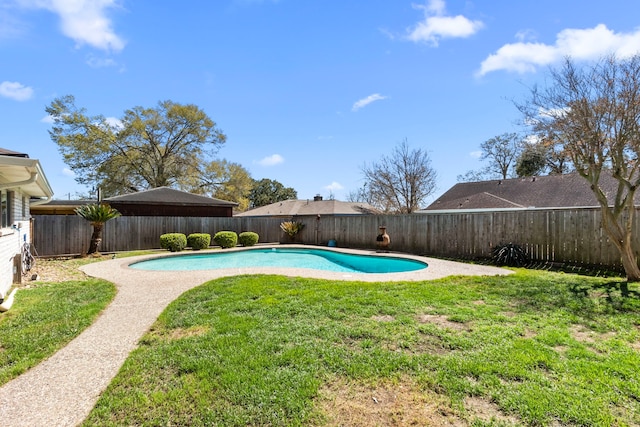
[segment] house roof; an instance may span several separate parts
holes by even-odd
[[[66,215],[75,214],[75,208],[85,205],[98,203],[98,200],[90,200],[86,199],[82,200],[58,200],[54,199],[36,206],[32,206],[31,209],[32,214],[36,215],[43,214],[49,214]]]
[[[166,187],[160,187],[134,193],[130,193],[105,199],[106,202],[115,202],[127,204],[144,204],[148,205],[159,204],[168,204],[188,206],[215,206],[219,207],[224,206],[237,206],[237,203],[209,197],[194,194]]]
[[[7,189],[14,190],[18,189],[28,196],[47,199],[53,197],[53,191],[38,160],[28,158],[28,155],[4,149],[0,149],[0,189]]]
[[[0,155],[16,157],[29,158],[28,154],[24,153],[21,153],[2,148],[0,146]]]
[[[372,214],[377,214],[381,213],[372,206],[365,203],[346,202],[334,200],[286,200],[268,205],[255,208],[245,212],[234,215],[247,217],[254,216],[265,216],[288,217],[298,215],[349,215]]]
[[[588,181],[576,173],[569,174],[475,182],[457,183],[424,210],[481,209],[525,208],[536,207],[540,208],[559,207],[589,207],[598,206],[598,202],[590,188]],[[611,175],[602,173],[600,181],[600,185],[611,202],[616,194],[618,182]]]

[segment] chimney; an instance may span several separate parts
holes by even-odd
[[[314,196],[314,201],[322,201],[323,199],[323,198],[320,194],[316,194],[318,195]]]

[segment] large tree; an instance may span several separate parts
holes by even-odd
[[[508,177],[510,171],[514,166],[522,147],[522,143],[517,133],[504,133],[487,140],[481,143],[482,160],[488,160],[487,171],[492,174],[497,175],[504,179]]]
[[[527,177],[544,174],[547,166],[547,161],[548,151],[545,146],[536,142],[531,143],[527,143],[516,161],[515,170],[518,177]]]
[[[601,208],[603,229],[620,253],[628,281],[640,281],[640,270],[633,246],[633,225],[635,217],[635,194],[640,182],[640,54],[631,57],[620,59],[612,55],[591,64],[580,67],[569,57],[560,68],[550,70],[549,84],[544,88],[534,87],[527,100],[517,105],[525,117],[525,122],[531,125],[535,133],[543,136],[550,135],[559,136],[554,141],[570,159],[575,170],[587,180]],[[600,185],[601,177],[605,174],[611,174],[618,182],[616,194],[607,195]]]
[[[205,193],[209,193],[213,197],[220,199],[238,203],[237,210],[241,212],[247,210],[250,203],[249,196],[254,185],[254,181],[248,171],[239,164],[222,159],[213,161],[206,165],[202,182],[199,186]],[[196,190],[193,192],[201,192]]]
[[[421,204],[436,190],[436,183],[437,173],[433,168],[427,152],[421,149],[410,149],[408,144],[406,140],[394,148],[389,156],[382,156],[379,161],[362,167],[365,183],[364,187],[369,194],[368,198],[373,206],[387,213],[411,213],[419,209]]]
[[[258,181],[254,181],[253,187],[249,195],[250,207],[253,208],[263,206],[281,201],[298,198],[296,190],[290,187],[286,187],[278,181],[264,178]]]
[[[64,96],[53,101],[46,109],[54,121],[50,136],[57,145],[70,169],[74,171],[78,183],[101,188],[106,196],[164,186],[174,186],[184,175],[193,174],[200,176],[203,172],[203,165],[225,140],[225,136],[203,110],[192,104],[183,105],[170,101],[162,101],[154,108],[135,107],[126,111],[121,119],[109,119],[101,115],[88,117],[84,108],[76,108],[74,96]]]
[[[516,163],[523,149],[524,145],[517,133],[503,133],[487,140],[481,143],[480,148],[481,150],[480,159],[485,162],[485,166],[477,170],[469,170],[463,175],[457,175],[457,181],[464,182],[480,181],[492,179],[505,179],[515,175]]]

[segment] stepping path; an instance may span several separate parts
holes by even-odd
[[[109,384],[139,340],[149,329],[168,304],[186,291],[209,280],[222,277],[241,274],[267,273],[341,280],[361,280],[374,281],[397,280],[428,280],[454,274],[473,275],[485,275],[508,274],[508,270],[492,267],[458,263],[433,259],[426,259],[430,267],[421,272],[361,275],[293,269],[261,268],[168,272],[141,271],[129,268],[128,264],[138,259],[149,258],[144,256],[117,259],[85,265],[81,269],[90,276],[101,278],[114,283],[118,290],[114,299],[93,324],[67,345],[49,358],[17,378],[0,387],[0,423],[1,427],[75,426],[83,422],[94,406],[99,396]]]

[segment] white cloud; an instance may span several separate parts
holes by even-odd
[[[272,155],[264,158],[258,161],[257,163],[263,166],[274,166],[280,164],[284,162],[284,158],[280,155],[278,154],[274,154]]]
[[[29,99],[33,96],[33,89],[18,82],[13,82],[5,81],[0,84],[0,96],[8,98],[19,101],[25,101]]]
[[[519,73],[534,72],[538,67],[550,65],[568,56],[576,60],[588,60],[597,59],[612,53],[622,58],[632,56],[640,51],[640,29],[630,33],[616,33],[608,28],[602,23],[593,28],[583,29],[566,29],[557,34],[555,43],[551,45],[532,42],[521,42],[506,44],[490,55],[483,61],[477,74],[481,76],[493,71],[501,70],[512,71]]]
[[[481,21],[473,20],[461,15],[451,16],[446,16],[445,3],[443,0],[429,0],[426,5],[414,5],[414,8],[423,10],[425,15],[423,20],[410,29],[407,38],[412,41],[417,42],[424,42],[437,47],[441,38],[466,38],[478,32],[484,25]]]
[[[474,151],[469,153],[469,155],[473,158],[480,158],[482,155],[482,151]]]
[[[40,122],[48,124],[53,124],[54,122],[54,118],[50,115],[45,115],[40,121]]]
[[[67,168],[63,168],[62,173],[65,176],[71,177],[75,177],[75,174],[71,169]]]
[[[335,181],[323,188],[331,192],[336,191],[342,190],[344,187],[339,183]]]
[[[106,11],[111,8],[119,7],[117,0],[20,0],[21,6],[39,9],[45,9],[59,16],[61,28],[64,35],[76,41],[78,46],[86,44],[99,49],[109,51],[121,51],[125,45],[125,41],[113,31],[111,20],[107,16]]]
[[[377,93],[374,94],[368,96],[368,97],[361,99],[354,103],[352,107],[352,111],[356,111],[376,101],[385,99],[388,98]]]

